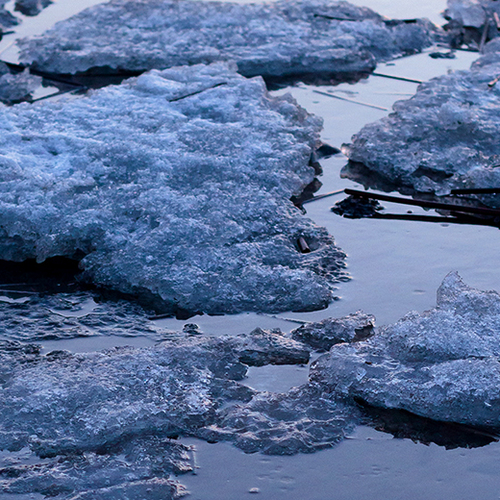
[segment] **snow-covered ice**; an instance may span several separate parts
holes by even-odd
[[[325,307],[333,297],[332,285],[342,274],[344,256],[325,229],[313,225],[289,200],[314,179],[314,169],[308,165],[311,154],[319,144],[321,120],[306,113],[291,97],[270,97],[261,78],[245,79],[223,63],[150,72],[120,85],[92,92],[90,96],[53,103],[24,104],[0,110],[0,166],[0,258],[19,262],[34,257],[40,262],[55,255],[81,259],[84,280],[129,294],[162,300],[164,311],[186,310],[213,313],[244,311],[310,310]],[[303,236],[312,252],[301,253],[296,242]]]
[[[154,68],[161,69],[178,65],[205,63],[223,60],[236,60],[240,73],[247,76],[262,75],[270,77],[320,75],[335,75],[342,79],[358,74],[371,72],[378,61],[404,54],[416,52],[431,44],[435,27],[426,20],[409,23],[386,20],[368,8],[357,7],[345,2],[334,2],[327,0],[299,0],[262,4],[235,4],[223,2],[174,1],[170,0],[113,0],[90,8],[65,21],[59,23],[41,36],[19,41],[22,62],[52,73],[75,73],[103,67],[115,69],[141,71]]]
[[[431,80],[419,86],[417,92],[411,99],[395,103],[393,113],[377,122],[369,124],[353,137],[352,143],[343,147],[352,163],[343,173],[349,177],[357,178],[367,186],[385,185],[407,191],[427,192],[444,194],[455,188],[488,188],[500,186],[500,145],[498,138],[500,131],[500,85],[495,81],[500,74],[499,46],[496,39],[486,46],[486,54],[467,71],[457,71]],[[496,196],[482,196],[482,201],[493,206],[500,206],[500,198]],[[355,162],[365,165],[369,171],[360,175]]]
[[[411,312],[396,323],[380,329],[374,337],[364,342],[334,346],[329,353],[319,358],[311,368],[310,379],[323,388],[350,398],[356,398],[376,407],[403,410],[438,421],[450,422],[488,428],[497,430],[500,426],[500,295],[495,291],[483,292],[467,286],[455,272],[447,276],[438,290],[436,308],[423,313]]]

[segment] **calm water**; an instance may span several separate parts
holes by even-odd
[[[269,457],[258,455],[245,455],[232,446],[184,439],[197,447],[198,474],[179,478],[190,489],[194,500],[234,500],[248,497],[250,488],[258,488],[261,499],[314,500],[333,498],[337,500],[394,500],[398,499],[425,500],[469,499],[473,497],[489,500],[500,498],[500,478],[497,472],[500,455],[500,444],[472,450],[462,449],[447,451],[435,445],[426,446],[393,437],[362,426],[350,438],[333,449],[314,454],[291,457]],[[436,288],[449,271],[458,270],[467,283],[483,289],[500,289],[500,268],[497,257],[499,231],[493,228],[394,221],[342,219],[329,210],[336,199],[329,198],[306,205],[308,216],[319,224],[327,227],[348,255],[348,267],[353,279],[338,286],[339,299],[326,310],[304,314],[289,313],[273,317],[255,314],[192,318],[206,334],[241,333],[259,326],[265,328],[281,327],[285,332],[296,327],[289,319],[308,320],[342,315],[361,309],[376,315],[378,324],[393,322],[410,310],[422,311],[434,305]],[[344,143],[365,124],[385,116],[388,112],[338,100],[316,94],[312,86],[300,85],[288,90],[309,111],[323,117],[326,122],[322,140],[336,147]],[[390,109],[394,101],[407,98],[415,92],[417,84],[374,77],[352,85],[344,85],[320,90]],[[464,52],[455,60],[433,60],[426,54],[406,58],[378,67],[379,72],[425,80],[454,69],[467,68],[476,55]],[[439,12],[445,8],[445,1],[377,0],[352,0],[355,4],[368,6],[387,16],[397,18],[427,17],[440,23]],[[284,391],[307,380],[307,369],[298,367],[264,367],[250,369],[247,384],[261,390]],[[26,19],[18,30],[18,36],[41,33],[59,19],[63,19],[100,0],[58,0],[36,18]],[[78,351],[89,351],[125,343],[130,344],[132,339],[100,338],[45,342],[45,349],[63,348]],[[338,177],[346,158],[338,156],[322,162],[324,170],[322,193],[355,185]],[[14,36],[7,36],[0,44],[0,57],[15,62],[17,52],[12,44]],[[168,328],[181,329],[185,321],[160,320]],[[146,339],[133,339],[134,345],[150,345]]]

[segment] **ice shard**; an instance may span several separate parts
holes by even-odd
[[[438,291],[436,308],[423,313],[411,312],[396,323],[380,329],[375,336],[364,342],[334,346],[329,353],[321,357],[311,369],[311,380],[327,390],[382,408],[403,410],[438,421],[458,423],[497,431],[500,426],[500,295],[495,291],[483,292],[467,286],[456,273],[451,273],[444,280]]]

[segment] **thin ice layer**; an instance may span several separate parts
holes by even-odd
[[[466,285],[455,272],[446,277],[438,291],[436,308],[421,314],[412,312],[393,325],[380,329],[376,336],[365,342],[334,346],[329,353],[321,357],[311,369],[311,380],[323,388],[348,397],[362,400],[371,405],[383,408],[406,410],[417,415],[440,421],[457,423],[496,429],[500,427],[500,295],[494,291],[482,292]]]
[[[344,2],[333,2],[326,0],[299,0],[257,5],[209,2],[160,0],[114,0],[92,7],[58,24],[41,36],[20,41],[22,62],[52,73],[76,73],[99,67],[136,71],[226,60],[236,60],[240,72],[247,76],[261,75],[278,76],[311,74],[348,75],[373,71],[377,61],[408,53],[414,53],[431,44],[433,26],[429,22],[419,21],[409,24],[402,22],[387,22],[370,9],[357,7]]]
[[[19,298],[19,294],[7,293],[3,296],[0,291],[0,339],[5,340],[34,341],[55,340],[106,335],[115,335],[125,337],[133,337],[144,336],[150,339],[161,340],[173,332],[160,327],[153,321],[149,320],[145,311],[136,303],[124,300],[110,301],[103,300],[97,294],[85,293],[42,295],[34,294]]]
[[[250,310],[271,311],[325,307],[332,298],[331,285],[342,273],[344,254],[336,248],[330,235],[302,215],[288,199],[313,180],[314,170],[308,164],[311,153],[319,143],[320,120],[306,113],[290,96],[279,98],[270,97],[261,78],[245,79],[223,64],[154,71],[121,85],[96,91],[87,97],[61,102],[17,106],[0,110],[0,258],[17,261],[63,256],[80,259],[85,279],[122,292],[159,298],[167,311],[185,310],[214,313]],[[300,253],[296,240],[303,236],[312,251],[307,254]]]
[[[452,188],[488,188],[500,186],[500,145],[498,138],[500,131],[500,87],[496,80],[500,73],[500,64],[498,54],[498,43],[492,41],[487,49],[488,53],[467,71],[458,71],[431,80],[419,86],[417,93],[411,99],[395,103],[393,113],[379,121],[366,126],[352,138],[352,144],[343,148],[351,161],[363,164],[369,171],[360,176],[355,164],[347,167],[345,175],[358,179],[368,186],[384,185],[422,192],[448,193]],[[489,205],[500,206],[500,198],[496,196],[480,198]]]

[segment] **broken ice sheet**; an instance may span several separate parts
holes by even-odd
[[[457,71],[431,80],[419,86],[417,93],[410,100],[397,102],[391,115],[366,126],[352,138],[352,143],[343,147],[351,162],[343,171],[343,175],[357,180],[369,187],[378,187],[384,189],[398,189],[404,192],[449,193],[451,189],[500,188],[500,148],[498,140],[500,129],[500,86],[494,81],[500,74],[499,44],[497,39],[486,45],[485,54],[467,71]],[[482,195],[478,198],[484,203],[491,206],[500,206],[500,197],[496,195]]]
[[[423,313],[411,312],[395,324],[379,329],[376,335],[366,342],[334,346],[329,353],[319,358],[311,368],[311,381],[330,391],[363,401],[375,407],[403,410],[438,421],[459,423],[499,431],[500,425],[500,295],[495,291],[483,292],[467,286],[456,273],[451,273],[444,280],[438,291],[436,308]]]
[[[284,1],[266,4],[237,4],[222,2],[211,2],[156,0],[113,0],[107,3],[92,7],[65,21],[59,23],[41,36],[19,41],[22,62],[48,72],[73,74],[95,68],[136,71],[226,60],[236,60],[239,71],[246,76],[263,75],[268,77],[326,75],[335,75],[341,79],[371,72],[378,61],[404,54],[417,52],[431,44],[435,27],[428,20],[411,23],[388,21],[369,9],[354,6],[346,2],[333,2],[326,0]]]
[[[118,86],[109,87],[75,100],[0,108],[0,165],[0,255],[1,259],[19,261],[35,258],[40,262],[55,255],[81,259],[84,279],[121,292],[159,299],[165,312],[186,311],[215,313],[254,310],[262,311],[307,310],[325,307],[332,299],[332,284],[343,275],[344,256],[325,229],[313,225],[289,200],[314,179],[314,169],[308,165],[311,154],[318,145],[321,120],[306,113],[290,96],[270,97],[261,78],[245,79],[224,63],[153,71]],[[312,251],[306,255],[299,252],[297,241],[302,236]]]

